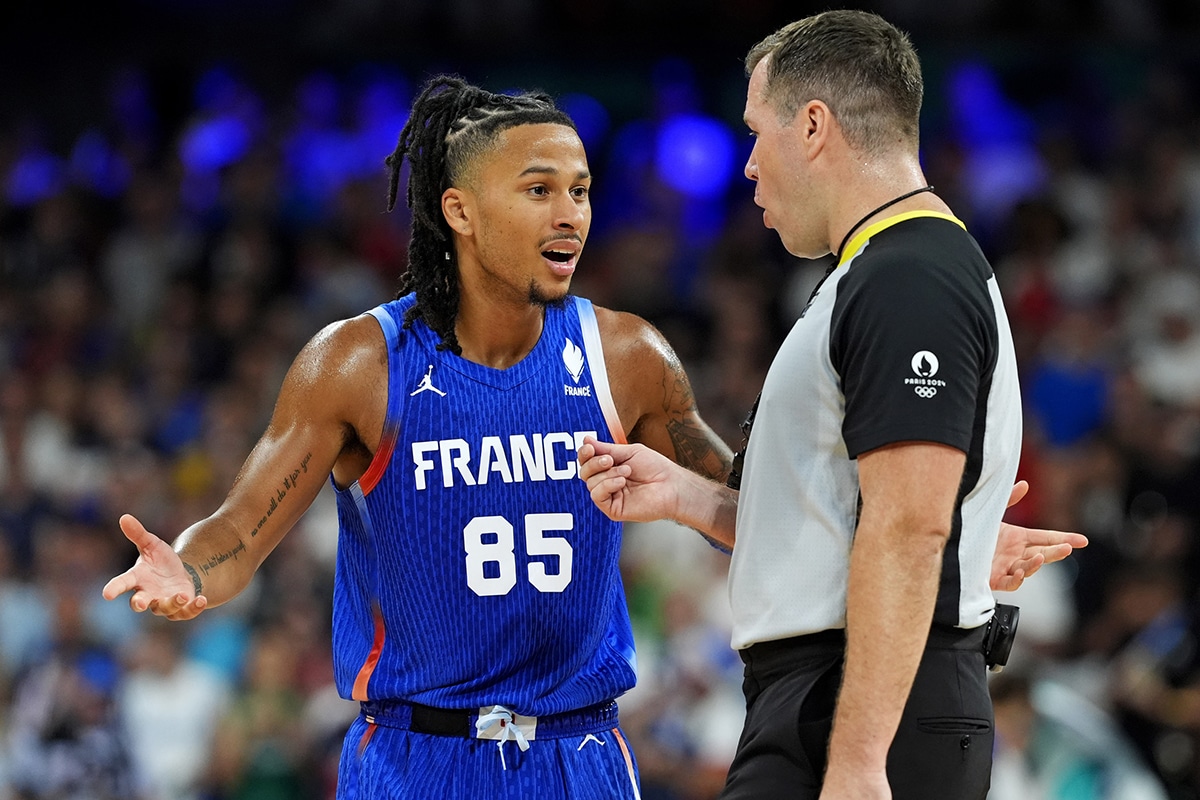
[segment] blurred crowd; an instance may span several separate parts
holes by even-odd
[[[109,118],[78,130],[50,131],[25,116],[0,130],[0,799],[256,800],[332,798],[342,732],[358,709],[333,691],[329,623],[337,517],[327,489],[238,599],[187,624],[170,624],[100,599],[100,587],[136,556],[115,523],[127,511],[168,540],[217,507],[265,425],[284,372],[303,343],[324,325],[392,298],[406,260],[407,222],[403,208],[386,215],[383,163],[402,124],[411,83],[310,74],[272,96],[224,71],[205,73],[171,125],[135,72],[112,76]],[[1085,532],[1093,543],[1006,598],[1023,609],[1012,665],[993,679],[998,745],[993,800],[1194,800],[1200,796],[1200,94],[1188,65],[1154,62],[1120,79],[1103,60],[1095,72],[1049,81],[1022,116],[991,115],[982,131],[971,128],[980,95],[999,90],[983,68],[930,82],[935,121],[923,139],[927,176],[980,240],[1002,284],[1022,370],[1026,435],[1020,474],[1033,488],[1009,518],[1022,524]],[[698,199],[673,185],[629,139],[664,122],[659,105],[585,136],[595,175],[595,226],[573,290],[600,304],[645,315],[668,336],[688,370],[704,417],[733,447],[773,354],[827,263],[790,258],[763,224],[745,180]],[[730,648],[724,557],[691,532],[666,524],[627,525],[624,570],[639,652],[639,686],[622,700],[622,718],[638,755],[646,800],[703,800],[720,788],[741,725],[740,660]],[[972,93],[975,105],[955,106],[955,91]]]

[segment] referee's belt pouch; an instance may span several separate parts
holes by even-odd
[[[994,672],[1000,672],[1008,661],[1016,635],[1019,619],[1019,607],[1011,605],[997,603],[993,616],[987,624],[983,644],[983,651],[988,669]]]

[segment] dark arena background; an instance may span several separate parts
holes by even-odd
[[[573,291],[653,321],[679,351],[707,420],[733,445],[766,367],[825,264],[790,258],[763,224],[742,169],[751,143],[742,122],[745,50],[785,22],[829,6],[778,0],[592,0],[573,4],[531,0],[122,0],[85,4],[15,0],[0,11],[0,799],[255,800],[332,798],[341,736],[357,709],[331,689],[329,614],[336,521],[328,490],[262,568],[246,594],[188,624],[168,624],[101,599],[100,587],[134,558],[115,521],[129,511],[167,539],[216,508],[264,424],[290,358],[319,327],[390,299],[406,259],[405,209],[386,214],[385,167],[414,93],[428,75],[449,70],[495,91],[543,88],[577,120],[594,175],[594,225]],[[910,32],[925,67],[922,150],[926,174],[983,246],[1000,279],[1019,351],[1026,431],[1021,473],[1033,490],[1008,518],[1027,525],[1085,532],[1093,543],[1006,598],[1023,609],[1011,667],[992,678],[997,734],[992,800],[1187,800],[1200,797],[1200,30],[1200,3],[1145,0],[883,0],[865,5]],[[626,526],[625,581],[639,647],[640,686],[620,701],[648,800],[703,800],[719,791],[742,722],[741,664],[730,646],[724,558],[687,530],[656,524]]]

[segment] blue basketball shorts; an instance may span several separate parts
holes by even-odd
[[[617,722],[615,702],[575,712],[539,718],[516,717],[497,707],[498,713],[444,711],[397,702],[367,703],[347,732],[340,759],[337,798],[343,800],[476,800],[482,797],[552,800],[640,800],[637,766],[627,740]]]

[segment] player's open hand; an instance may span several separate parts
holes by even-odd
[[[186,620],[196,617],[207,605],[207,599],[202,595],[196,596],[193,580],[180,558],[168,544],[150,532],[134,516],[126,514],[118,520],[123,533],[138,549],[139,555],[134,565],[127,571],[111,579],[105,586],[102,593],[105,599],[112,600],[129,591],[133,591],[129,603],[132,610],[139,613],[148,610],[157,615],[173,620]]]
[[[993,591],[1013,591],[1044,565],[1065,559],[1077,548],[1087,547],[1088,539],[1083,534],[1053,530],[1026,528],[1001,521],[999,535],[992,563],[990,586]],[[1007,507],[1015,505],[1028,491],[1028,483],[1022,480],[1014,484]]]
[[[586,481],[593,501],[611,519],[621,521],[648,521],[669,517],[677,494],[670,480],[675,464],[657,452],[640,444],[624,445],[606,443],[587,437],[578,452],[580,477]]]

